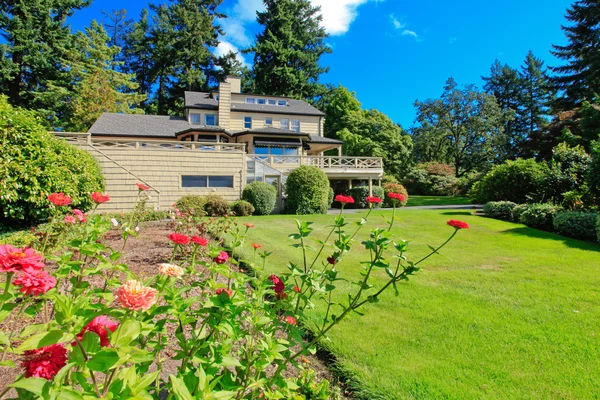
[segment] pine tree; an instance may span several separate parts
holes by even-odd
[[[329,68],[319,66],[319,62],[322,55],[331,53],[331,49],[323,41],[328,37],[321,24],[322,18],[319,7],[312,6],[310,0],[264,0],[266,11],[258,12],[257,22],[265,28],[257,36],[255,44],[243,52],[254,53],[254,61],[253,74],[255,78],[256,90],[259,93],[294,97],[313,101],[323,90],[323,86],[318,82],[320,75],[327,72]]]
[[[553,45],[552,54],[558,58],[564,60],[567,64],[550,69],[558,74],[552,78],[557,89],[564,93],[555,103],[555,109],[560,110],[567,110],[581,105],[584,100],[593,101],[600,92],[600,2],[596,0],[577,0],[567,11],[565,18],[572,24],[567,26],[561,26],[569,42],[566,46]]]
[[[134,23],[125,38],[123,50],[124,60],[123,68],[126,73],[133,74],[138,85],[136,92],[148,98],[150,97],[153,81],[150,71],[153,66],[152,61],[152,50],[149,38],[150,26],[150,22],[147,9],[143,9],[138,21]],[[145,101],[140,104],[141,108],[146,109],[146,103]]]
[[[106,19],[102,24],[110,38],[109,45],[119,47],[120,51],[115,55],[113,67],[115,68],[119,65],[124,65],[122,64],[117,64],[126,60],[122,50],[126,43],[126,39],[133,25],[133,20],[127,18],[127,9],[122,9],[120,10],[112,10],[110,13],[103,10],[102,12]]]

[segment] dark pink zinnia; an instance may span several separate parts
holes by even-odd
[[[15,286],[21,286],[19,291],[28,295],[33,295],[35,296],[43,294],[50,290],[56,286],[56,279],[45,271],[41,270],[27,270],[20,273],[13,282]]]
[[[229,256],[227,252],[223,251],[221,251],[218,256],[213,259],[217,264],[223,264],[228,261]]]
[[[107,316],[102,315],[96,317],[89,322],[82,330],[77,336],[77,340],[81,341],[85,332],[93,332],[97,334],[100,338],[100,346],[105,347],[110,346],[110,342],[108,338],[108,331],[113,332],[116,330],[119,325],[119,323],[108,318]]]
[[[45,265],[42,261],[44,257],[31,248],[27,248],[19,249],[7,244],[5,245],[0,245],[0,271],[5,272],[13,272],[25,270],[39,270],[45,267]]]
[[[25,369],[25,377],[38,377],[50,380],[67,364],[67,350],[65,349],[63,344],[55,344],[33,350],[25,351],[24,355],[25,359],[21,362],[21,366]]]

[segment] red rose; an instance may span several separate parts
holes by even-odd
[[[447,225],[453,227],[458,230],[461,229],[469,229],[469,225],[465,222],[457,220],[449,220],[448,222],[447,220]]]
[[[108,195],[102,195],[102,194],[98,192],[94,192],[90,195],[92,199],[95,203],[100,204],[107,202],[111,199],[110,198]]]
[[[174,244],[179,245],[188,245],[190,242],[190,238],[186,235],[174,232],[175,233],[171,233],[168,237]]]
[[[47,197],[50,202],[56,206],[66,206],[72,203],[72,198],[68,196],[61,192],[62,193],[53,193],[51,194]]]

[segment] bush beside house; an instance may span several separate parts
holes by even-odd
[[[369,204],[366,200],[369,195],[369,187],[362,186],[360,187],[355,187],[349,190],[348,190],[347,194],[353,197],[355,201],[354,208],[360,208],[362,209],[369,208]],[[382,187],[378,186],[372,186],[372,196],[378,197],[382,199],[384,198],[384,191]],[[375,207],[381,207],[381,203],[375,205]]]
[[[394,200],[390,199],[388,195],[390,193],[395,193],[400,194],[406,199],[402,202],[400,202],[400,206],[404,207],[407,204],[409,196],[407,190],[402,184],[390,182],[383,185],[384,193],[384,207],[393,207]]]
[[[254,214],[259,215],[270,215],[274,208],[275,208],[277,195],[275,187],[263,182],[256,181],[247,185],[244,189],[242,195],[242,199],[250,203],[254,208]]]
[[[286,203],[286,212],[292,214],[323,214],[327,212],[330,189],[329,181],[326,174],[318,168],[310,166],[301,166],[290,173],[286,182],[286,192],[287,196]]]
[[[236,216],[248,216],[252,215],[255,211],[255,207],[249,202],[244,200],[241,200],[234,202],[231,206],[232,211],[234,212]]]
[[[506,201],[498,201],[496,202],[489,202],[484,205],[483,210],[486,215],[492,218],[494,218],[509,221],[513,220],[513,211],[517,204],[512,202]]]

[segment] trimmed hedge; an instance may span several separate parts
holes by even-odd
[[[520,222],[530,227],[548,231],[553,231],[553,218],[556,213],[562,211],[561,207],[550,204],[530,204],[520,217]]]
[[[206,214],[205,208],[207,200],[204,196],[188,194],[181,197],[175,204],[176,208],[180,210],[181,213],[197,216],[205,216]]]
[[[403,195],[406,201],[400,202],[400,206],[406,206],[409,197],[407,189],[402,185],[398,183],[385,183],[383,186],[385,198],[384,196],[384,203],[383,203],[385,207],[393,207],[394,200],[393,200],[388,197],[388,193],[397,193]]]
[[[251,215],[255,212],[255,208],[254,207],[250,202],[244,200],[240,200],[235,202],[234,202],[231,207],[232,211],[234,212],[236,216],[247,216]]]
[[[564,211],[562,212],[557,212],[553,218],[553,226],[555,231],[559,234],[575,238],[584,239],[595,239],[597,234],[596,230],[598,221],[598,214],[594,212],[568,211]]]
[[[242,195],[242,200],[250,203],[254,208],[254,214],[259,215],[270,215],[274,208],[275,208],[277,195],[275,187],[264,182],[255,181],[247,185],[244,189]]]
[[[286,192],[287,196],[286,203],[286,212],[299,215],[306,214],[325,214],[328,209],[328,202],[330,185],[327,176],[323,171],[316,167],[310,166],[301,166],[290,173],[286,182]]]
[[[493,218],[509,221],[513,220],[513,211],[517,204],[512,202],[506,201],[492,201],[494,202],[489,202],[484,205],[483,210],[486,216]]]
[[[515,222],[520,222],[520,218],[522,214],[529,206],[528,204],[517,204],[512,210],[512,221]]]
[[[209,216],[220,217],[229,215],[230,208],[230,204],[224,199],[218,195],[210,195],[206,197],[206,204],[204,209]]]
[[[369,187],[356,187],[348,190],[347,194],[353,197],[355,201],[354,206],[356,208],[369,208],[369,205],[366,201],[366,199],[369,195]],[[379,186],[372,186],[372,195],[379,198],[384,199],[384,189]],[[375,205],[375,207],[381,207],[381,203]]]

